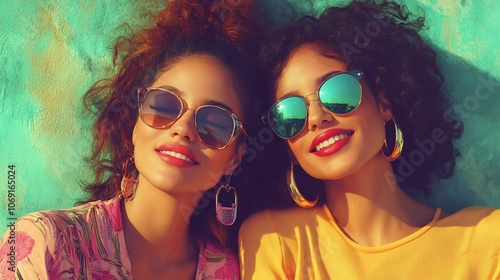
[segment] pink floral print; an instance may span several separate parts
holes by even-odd
[[[26,279],[102,279],[106,280],[123,279],[132,279],[130,262],[125,244],[121,216],[120,203],[122,198],[119,196],[107,201],[97,201],[69,209],[37,212],[20,218],[15,225],[15,262],[10,261],[11,244],[9,243],[10,229],[6,232],[0,242],[0,280],[21,278]],[[198,240],[200,251],[196,279],[210,280],[221,279],[239,279],[239,270],[237,256],[228,250],[219,248],[211,244]]]

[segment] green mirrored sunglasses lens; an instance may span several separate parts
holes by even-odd
[[[360,103],[361,97],[361,88],[359,83],[355,77],[347,73],[341,73],[326,80],[321,86],[319,90],[319,98],[325,107],[334,113],[339,114],[345,114],[350,112],[357,108]]]
[[[289,97],[282,100],[276,104],[270,109],[268,117],[269,124],[273,131],[279,136],[285,139],[291,138],[297,135],[304,127],[306,122],[307,114],[307,107],[303,99],[300,97],[292,96],[294,97]]]

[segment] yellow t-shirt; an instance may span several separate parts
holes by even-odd
[[[441,210],[437,210],[433,220],[427,225],[403,239],[379,247],[366,247],[353,242],[340,229],[326,206],[320,206],[312,209],[293,208],[279,211],[266,211],[255,214],[244,222],[240,230],[239,242],[240,252],[240,262],[242,279],[356,279],[468,279],[500,279],[500,210],[482,207],[469,207],[447,217],[438,220]]]

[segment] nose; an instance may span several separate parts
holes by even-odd
[[[305,97],[309,100],[308,117],[308,127],[310,131],[313,131],[320,127],[329,123],[334,120],[333,114],[327,109],[323,106],[318,97],[317,93],[313,93]]]
[[[170,129],[171,137],[178,137],[185,140],[189,142],[193,142],[195,138],[195,129],[196,131],[195,122],[195,111],[191,109],[187,109],[173,124]]]

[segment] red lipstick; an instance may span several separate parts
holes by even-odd
[[[321,133],[314,138],[311,144],[310,148],[310,152],[318,156],[322,157],[331,155],[335,153],[345,146],[350,140],[354,132],[352,131],[341,129],[331,129]]]
[[[155,149],[157,153],[161,160],[170,165],[181,167],[190,167],[199,164],[196,159],[193,153],[185,146],[178,144],[171,143],[169,144],[165,144],[161,145]]]

